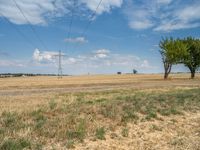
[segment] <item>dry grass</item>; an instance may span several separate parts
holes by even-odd
[[[108,85],[123,84],[121,85],[135,83],[133,84],[146,83],[156,83],[158,82],[163,83],[163,74],[145,75],[140,74],[142,75],[109,75],[79,76],[71,76],[65,77],[61,80],[56,77],[31,77],[11,78],[0,78],[1,90],[12,89],[24,89],[29,88],[27,89],[42,88],[47,88],[66,87],[78,87],[96,85],[101,85],[103,84]],[[194,83],[193,80],[187,80],[190,78],[190,74],[173,74],[170,76],[170,80],[174,79],[174,82],[181,83],[179,80],[185,80],[185,83]],[[199,80],[200,76],[198,73],[197,76],[197,80],[198,78]]]
[[[74,92],[68,90],[60,92],[53,92],[42,93],[36,92],[25,94],[13,94],[0,95],[0,102],[1,108],[0,117],[0,149],[5,150],[40,149],[57,149],[61,150],[73,148],[78,149],[142,149],[164,149],[168,150],[175,149],[182,149],[196,150],[200,149],[200,96],[199,79],[194,80],[190,80],[178,75],[171,81],[162,81],[160,75],[139,75],[135,76],[126,75],[122,76],[111,76],[71,77],[60,80],[64,83],[56,83],[55,77],[50,83],[51,78],[43,79],[43,83],[37,83],[35,78],[11,78],[5,80],[14,80],[21,82],[20,80],[28,80],[21,85],[15,83],[16,89],[9,84],[5,89],[13,90],[17,90],[18,86],[22,89],[32,85],[36,87],[40,90],[44,86],[51,88],[53,84],[67,85],[72,83],[65,83],[67,81],[71,82],[74,81],[74,85],[78,86],[82,92],[78,90]],[[105,83],[120,84],[131,82],[136,84],[141,88],[123,86],[120,88],[112,87],[108,91]],[[103,83],[103,87],[100,91],[92,90],[88,91],[79,86],[89,85],[95,88],[98,84]],[[159,88],[153,84],[153,82],[162,83],[166,83],[166,88]],[[75,82],[78,78],[82,79],[91,78],[81,83]],[[184,89],[182,86],[184,83]],[[149,88],[144,88],[146,86]]]
[[[163,75],[159,74],[154,75],[109,75],[87,76],[83,76],[65,77],[62,79],[58,79],[55,77],[42,77],[8,78],[0,78],[0,113],[7,110],[12,111],[17,111],[32,110],[38,107],[38,105],[42,105],[47,103],[49,99],[56,99],[57,96],[62,93],[70,93],[86,91],[99,91],[123,89],[147,90],[151,90],[158,89],[164,91],[173,88],[193,88],[200,87],[200,76],[197,74],[197,79],[193,80],[189,80],[190,74],[180,74],[170,75],[171,79],[166,81],[163,80]]]

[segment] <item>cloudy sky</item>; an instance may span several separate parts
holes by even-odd
[[[200,0],[106,0],[0,0],[0,73],[11,72],[44,73],[57,73],[58,58],[56,56],[61,49],[63,55],[62,62],[63,72],[67,74],[108,73],[115,73],[119,71],[128,73],[135,69],[142,73],[154,73],[163,72],[161,60],[158,50],[159,50],[158,44],[161,38],[170,36],[182,38],[188,36],[199,38],[200,30]],[[172,71],[188,71],[184,66],[175,66]]]

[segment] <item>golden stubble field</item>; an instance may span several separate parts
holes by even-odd
[[[187,149],[192,150],[196,150],[200,149],[200,77],[199,73],[194,80],[189,79],[190,74],[172,74],[169,80],[163,80],[163,75],[159,74],[149,75],[139,75],[106,75],[84,76],[71,76],[58,79],[55,77],[36,77],[0,78],[0,111],[1,115],[0,122],[0,149],[4,150],[39,149],[46,149],[44,150],[55,149],[61,150],[70,149],[95,149],[99,150],[104,149],[112,150],[117,149],[122,150],[146,150],[159,149],[164,150],[179,149],[183,150]]]
[[[150,74],[152,75],[144,74],[139,74],[137,75],[99,75],[77,76],[70,76],[64,77],[61,79],[56,78],[58,77],[28,77],[4,78],[0,78],[0,83],[1,85],[0,90],[25,89],[37,89],[48,88],[77,87],[88,86],[109,85],[115,85],[119,86],[121,83],[122,87],[123,85],[136,84],[135,86],[141,87],[141,88],[146,85],[155,86],[158,84],[167,83],[166,86],[170,84],[171,85],[173,85],[173,81],[174,82],[178,84],[182,83],[185,84],[194,84],[193,80],[190,80],[189,81],[190,74],[172,74],[167,81],[163,80],[163,75],[161,74]],[[196,80],[194,80],[198,82],[200,78],[199,74],[196,75]]]
[[[63,77],[61,80],[56,77],[30,77],[8,78],[0,78],[0,112],[7,110],[15,110],[19,111],[25,109],[31,109],[37,107],[37,106],[45,103],[56,96],[61,93],[68,93],[94,91],[100,91],[120,89],[131,89],[140,90],[149,89],[147,90],[153,89],[157,89],[161,90],[173,88],[185,88],[200,87],[200,76],[198,73],[196,79],[193,80],[189,79],[190,74],[172,74],[169,79],[165,81],[162,74],[153,74],[151,75],[105,75],[83,76],[73,76]]]

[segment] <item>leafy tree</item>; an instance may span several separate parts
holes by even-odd
[[[133,69],[133,74],[137,74],[137,70],[135,69]]]
[[[162,57],[162,59],[164,67],[165,74],[164,75],[164,79],[167,79],[171,71],[172,67],[172,65],[176,64],[181,63],[186,56],[187,52],[187,45],[182,41],[178,39],[174,40],[173,38],[166,38],[161,40],[159,46],[162,49],[159,51]]]
[[[186,45],[187,43],[188,48],[187,50],[187,54],[183,62],[186,67],[188,67],[191,73],[191,77],[192,79],[195,78],[195,74],[198,69],[200,66],[200,41],[199,39],[195,39],[191,37],[189,37],[183,40],[183,41]]]

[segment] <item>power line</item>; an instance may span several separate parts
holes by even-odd
[[[73,8],[71,13],[71,17],[68,30],[67,36],[68,40],[70,37],[72,26],[74,18],[74,13],[76,2],[76,0],[73,0]],[[66,45],[66,51],[67,49],[67,43]]]
[[[7,17],[5,17],[1,12],[0,14],[4,19],[4,21],[5,19],[7,23],[17,31],[17,33],[21,35],[27,42],[28,43],[32,46],[34,47],[32,48],[37,48],[37,47],[26,35],[22,32],[20,31],[22,30],[20,30],[7,19]]]
[[[93,21],[94,16],[97,14],[97,10],[98,10],[103,0],[100,0],[95,10],[91,15],[90,20],[84,29],[81,34],[81,37],[85,37],[84,36],[88,30]]]
[[[100,0],[95,10],[91,15],[90,20],[84,29],[81,34],[81,37],[84,37],[89,28],[93,21],[94,16],[96,15],[99,8],[103,0]],[[76,46],[78,45],[74,45],[74,49]]]
[[[83,31],[81,35],[82,36],[84,36],[88,30],[93,21],[94,16],[97,14],[97,10],[98,10],[103,0],[100,0],[95,10],[92,14],[90,18],[90,20]]]
[[[68,40],[70,37],[72,26],[74,18],[74,13],[76,2],[76,0],[73,0],[73,7],[71,13],[71,17],[68,30],[67,35]],[[66,56],[64,55],[62,55],[61,51],[59,51],[59,55],[56,56],[60,59],[59,60],[58,75],[58,78],[62,78],[62,72],[63,74],[62,69],[62,64],[61,59],[62,61],[62,56]],[[66,51],[68,49],[67,46],[67,42],[66,45]],[[66,30],[67,32],[67,29]]]
[[[68,39],[70,37],[72,26],[74,18],[74,13],[76,2],[76,0],[74,0],[73,7],[72,11],[71,18],[69,26],[68,35]]]
[[[35,35],[38,40],[47,51],[47,48],[43,41],[42,41],[40,37],[37,33],[35,29],[24,13],[23,11],[17,3],[16,0],[13,0],[13,2],[14,2],[16,7],[18,8],[20,12],[28,23],[31,29]]]

